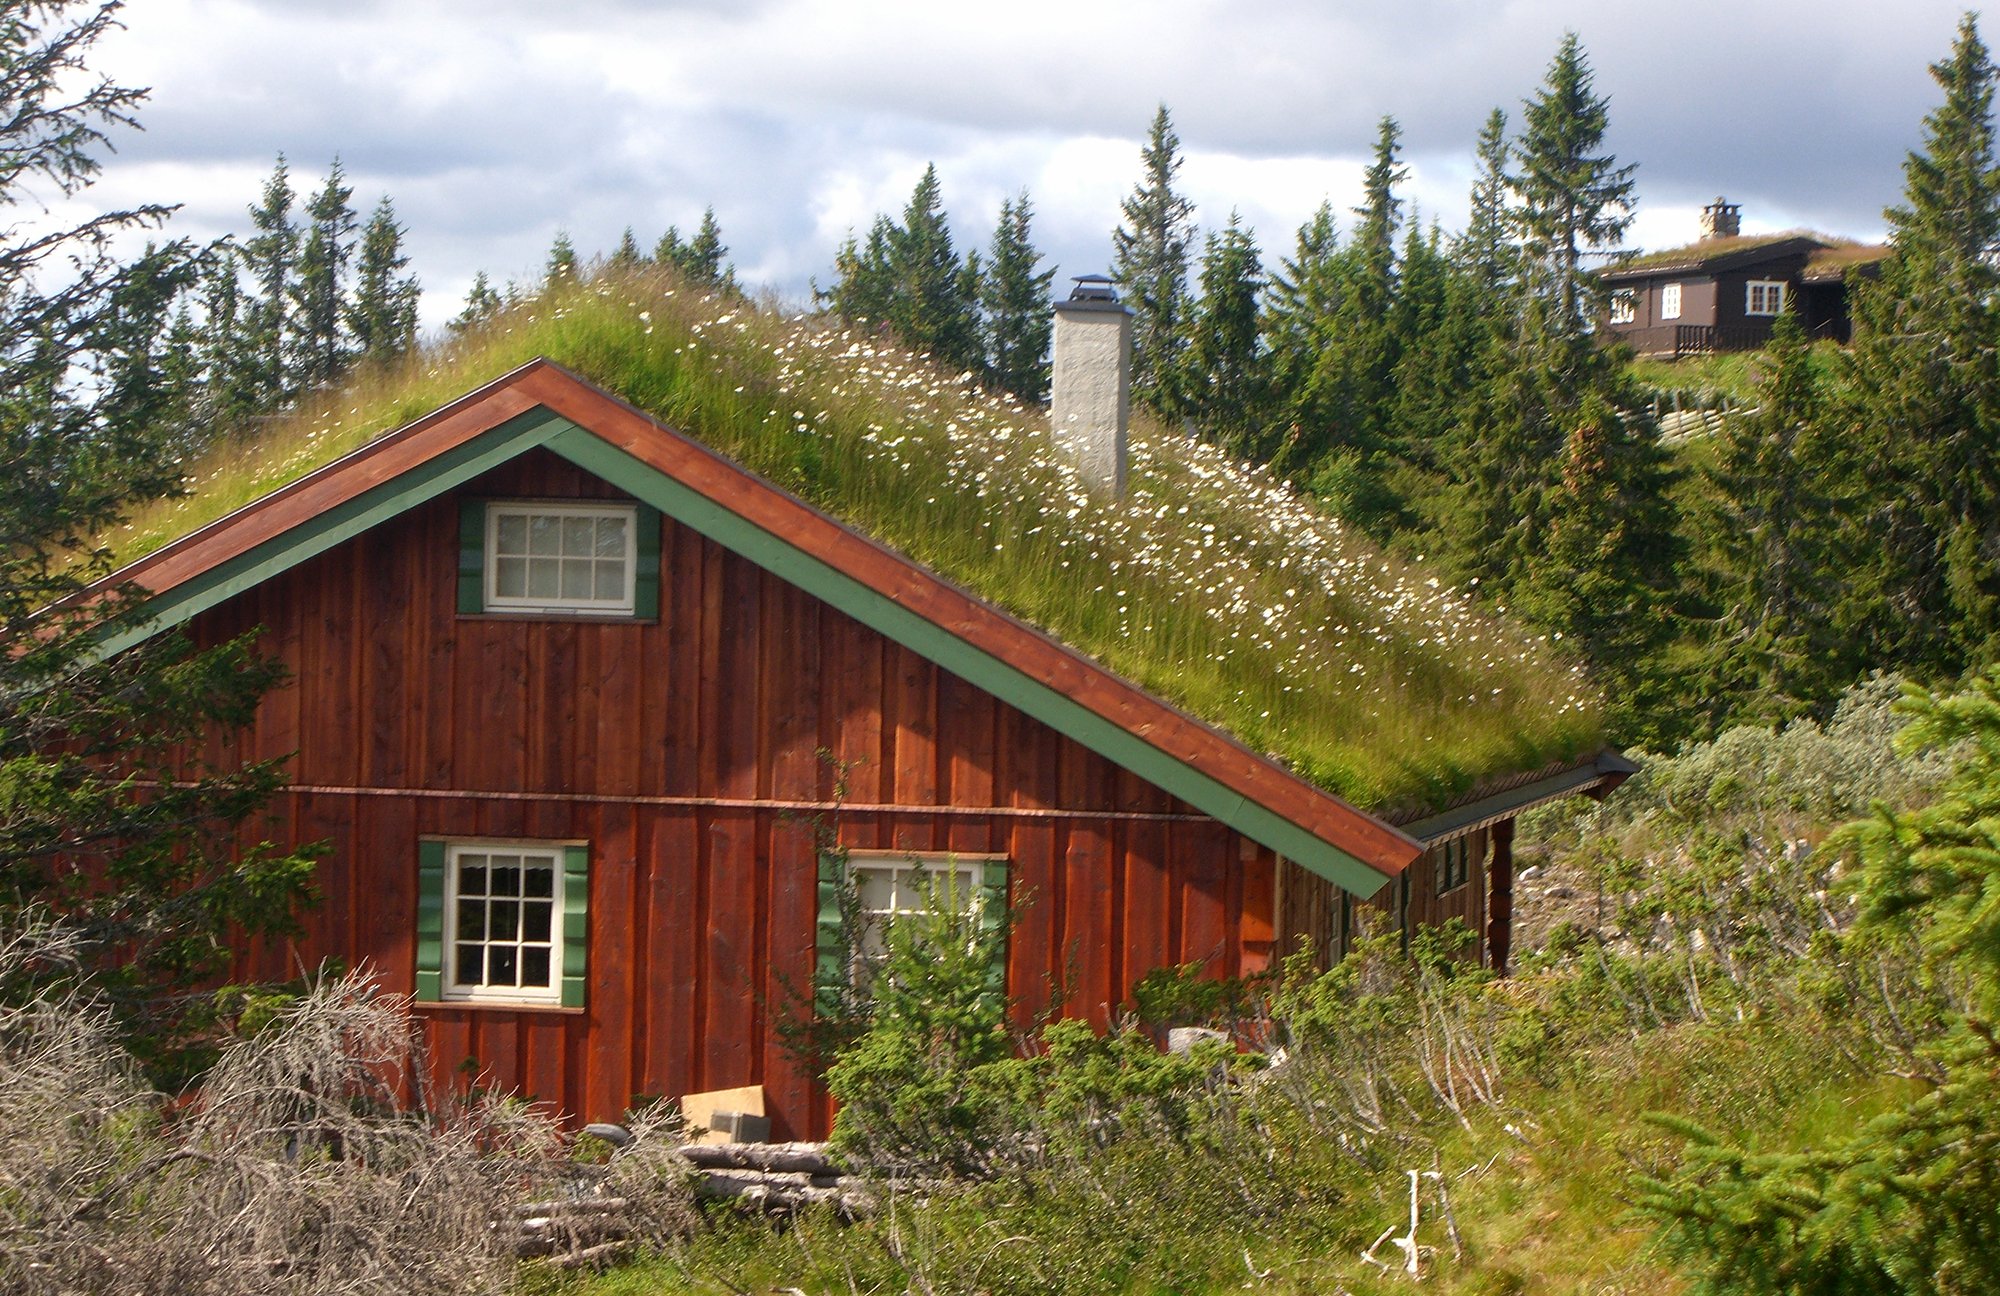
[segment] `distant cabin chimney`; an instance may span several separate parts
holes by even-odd
[[[1719,195],[1713,203],[1703,208],[1700,220],[1700,237],[1702,241],[1739,236],[1741,230],[1740,205],[1729,203]]]
[[[1121,498],[1126,485],[1129,384],[1133,313],[1121,303],[1108,276],[1092,274],[1077,277],[1069,299],[1055,304],[1050,425],[1058,445],[1074,459],[1089,486]]]

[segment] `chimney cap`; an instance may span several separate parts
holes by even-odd
[[[1114,286],[1116,280],[1104,274],[1091,273],[1073,277],[1074,287],[1067,300],[1055,303],[1058,313],[1082,312],[1112,312],[1130,315],[1132,311],[1121,302]]]
[[[1119,300],[1114,285],[1116,281],[1105,274],[1089,273],[1073,277],[1076,286],[1070,296],[1070,301],[1106,301],[1115,302]]]

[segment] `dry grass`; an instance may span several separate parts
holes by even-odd
[[[1445,588],[1423,568],[1388,558],[1277,480],[1206,445],[1141,422],[1134,430],[1132,491],[1122,503],[1093,499],[1049,441],[1045,412],[993,396],[878,337],[692,290],[661,272],[577,284],[516,305],[478,333],[449,341],[230,439],[194,470],[191,495],[138,513],[109,541],[124,559],[136,557],[540,355],[560,363],[1236,736],[1327,788],[1378,809],[1434,807],[1488,775],[1583,755],[1601,744],[1599,700],[1571,657],[1476,605],[1472,591]]]

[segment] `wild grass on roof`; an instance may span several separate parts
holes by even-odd
[[[650,273],[600,277],[515,305],[480,331],[439,344],[393,371],[379,371],[222,445],[194,470],[191,495],[139,513],[112,543],[133,559],[538,356],[558,362],[1232,734],[1326,788],[1378,810],[1442,805],[1482,777],[1586,754],[1600,743],[1598,699],[1570,657],[1485,611],[1426,571],[1386,557],[1277,480],[1206,445],[1140,422],[1134,429],[1129,497],[1118,502],[1091,495],[1050,441],[1045,412],[994,396],[877,337],[814,317],[787,318]]]

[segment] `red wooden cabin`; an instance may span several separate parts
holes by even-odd
[[[392,989],[415,992],[441,1068],[473,1067],[585,1119],[614,1119],[637,1097],[762,1084],[777,1136],[823,1132],[826,1104],[778,1043],[775,1014],[814,981],[829,923],[815,816],[847,847],[865,898],[892,908],[912,857],[1017,905],[1006,984],[1029,1012],[1064,987],[1068,1009],[1102,1023],[1147,970],[1195,960],[1219,975],[1260,971],[1302,935],[1341,949],[1362,896],[1402,924],[1460,916],[1488,935],[1484,956],[1505,965],[1511,816],[1537,800],[1612,787],[1630,768],[1614,756],[1537,773],[1431,819],[1397,827],[1362,812],[561,369],[537,362],[238,511],[117,573],[154,591],[158,620],[212,644],[256,627],[294,675],[245,734],[215,740],[242,757],[292,756],[292,785],[258,835],[332,845],[302,938],[243,950],[241,974],[282,979],[329,956],[376,967]]]

